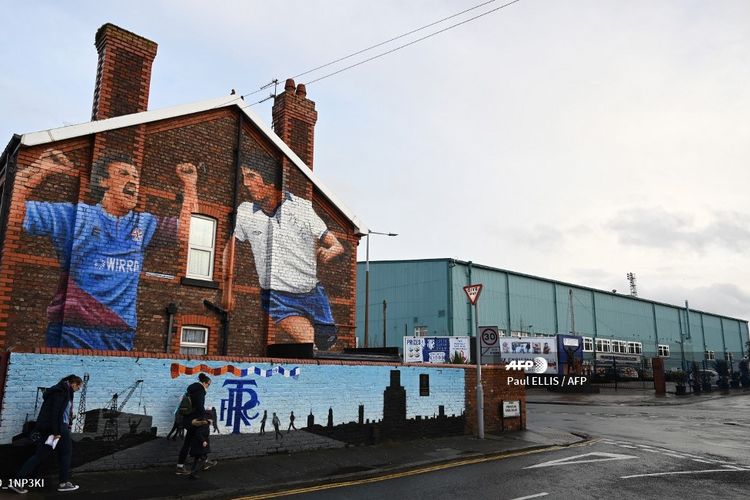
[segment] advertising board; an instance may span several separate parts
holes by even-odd
[[[450,363],[457,357],[464,363],[468,362],[470,355],[470,337],[404,337],[403,352],[403,359],[405,363]]]

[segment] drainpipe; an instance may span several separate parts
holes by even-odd
[[[172,336],[174,321],[174,315],[178,312],[178,308],[175,303],[171,303],[165,308],[168,318],[168,323],[166,340],[165,347],[165,353],[169,353],[172,341]]]
[[[467,305],[468,309],[468,316],[467,320],[468,328],[468,335],[471,336],[472,330],[472,322],[473,310],[470,301]],[[468,281],[467,285],[473,285],[472,278],[472,261],[467,262],[468,272]]]
[[[208,300],[209,299],[204,299],[203,304],[209,309],[216,313],[219,317],[221,321],[222,325],[222,338],[221,355],[227,355],[228,334],[229,320],[230,313],[226,310]]]
[[[454,336],[453,313],[453,269],[456,265],[454,259],[449,259],[447,267],[447,280],[448,284],[447,297],[447,320],[448,332],[449,336]]]

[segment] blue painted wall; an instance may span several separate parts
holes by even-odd
[[[364,418],[378,422],[383,416],[383,392],[390,382],[390,370],[399,370],[406,397],[407,418],[437,415],[440,404],[444,406],[446,415],[461,415],[465,408],[465,391],[464,370],[460,369],[405,366],[286,364],[203,361],[187,362],[183,359],[155,359],[130,357],[11,353],[0,423],[0,444],[8,443],[14,435],[19,433],[26,418],[35,419],[35,400],[38,386],[51,387],[61,378],[72,373],[79,375],[90,373],[86,397],[86,411],[105,407],[116,391],[123,398],[123,391],[138,379],[145,380],[122,410],[130,413],[151,415],[160,435],[166,435],[173,423],[173,413],[186,387],[197,380],[197,373],[172,377],[172,364],[178,364],[191,369],[201,363],[217,369],[231,365],[239,369],[258,368],[263,375],[238,376],[231,373],[212,375],[212,383],[206,396],[206,407],[215,406],[220,414],[220,429],[224,432],[258,432],[260,419],[265,409],[269,412],[265,431],[272,430],[271,417],[273,412],[277,413],[285,430],[288,425],[290,412],[294,411],[296,428],[306,427],[308,415],[313,412],[316,424],[326,425],[329,409],[333,409],[334,425],[358,420],[358,406],[364,404]],[[429,396],[419,396],[419,374],[429,374],[430,382]],[[74,399],[74,412],[78,410],[80,391]],[[297,373],[297,377],[285,376],[279,372]]]

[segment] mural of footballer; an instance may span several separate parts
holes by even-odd
[[[234,237],[240,242],[249,241],[253,253],[261,290],[261,305],[278,327],[295,342],[304,343],[314,342],[316,349],[328,350],[337,341],[337,330],[327,295],[317,276],[317,264],[326,264],[344,252],[343,246],[313,209],[311,201],[296,196],[280,188],[280,179],[272,168],[244,161],[241,167],[244,184],[253,202],[244,202],[239,206]]]
[[[23,228],[29,235],[49,237],[56,251],[61,270],[58,287],[47,310],[48,322],[46,341],[48,346],[106,350],[132,350],[137,326],[136,307],[138,287],[145,251],[156,235],[159,240],[176,244],[179,221],[187,222],[196,199],[197,168],[188,162],[176,165],[176,173],[183,186],[183,201],[179,217],[163,217],[144,212],[136,212],[141,178],[131,159],[121,154],[102,157],[92,165],[90,187],[97,204],[33,201],[26,201]],[[30,192],[52,173],[74,173],[78,169],[61,151],[47,150],[31,165],[17,174],[16,184]]]

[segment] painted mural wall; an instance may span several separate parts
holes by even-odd
[[[357,238],[350,223],[326,201],[318,198],[310,180],[248,122],[240,135],[240,169],[236,165],[238,113],[218,109],[202,116],[179,118],[25,149],[19,153],[0,274],[8,290],[0,293],[0,317],[8,317],[5,337],[0,342],[19,350],[37,347],[154,352],[181,352],[182,327],[192,327],[186,341],[204,345],[203,352],[182,350],[186,354],[220,354],[223,347],[220,313],[205,306],[206,301],[231,311],[234,317],[227,338],[227,354],[243,356],[265,356],[267,344],[311,342],[320,350],[344,348],[353,344],[355,266]],[[168,316],[165,311],[171,303],[177,306],[171,344],[166,347]],[[130,136],[140,137],[140,148],[134,147]]]
[[[199,373],[207,373],[213,380],[206,396],[206,409],[214,407],[217,412],[219,429],[223,433],[259,433],[265,416],[265,432],[273,431],[272,415],[277,414],[282,430],[289,429],[292,413],[296,428],[308,427],[313,424],[330,428],[366,423],[390,424],[392,429],[402,426],[428,425],[442,419],[455,421],[454,429],[462,429],[465,409],[465,370],[458,369],[409,366],[297,364],[257,363],[216,361],[188,362],[183,359],[164,359],[106,356],[84,356],[53,354],[11,353],[0,420],[0,444],[8,444],[14,435],[19,434],[26,419],[34,420],[41,402],[38,388],[51,386],[64,376],[74,373],[80,376],[89,375],[85,390],[85,418],[94,418],[112,405],[113,394],[118,393],[118,407],[129,396],[121,410],[126,417],[119,427],[120,434],[129,431],[128,424],[140,433],[148,422],[160,436],[166,436],[174,424],[174,413],[187,386],[196,381]],[[101,435],[104,426],[86,422],[75,428]],[[83,389],[75,395],[74,406],[78,415]]]

